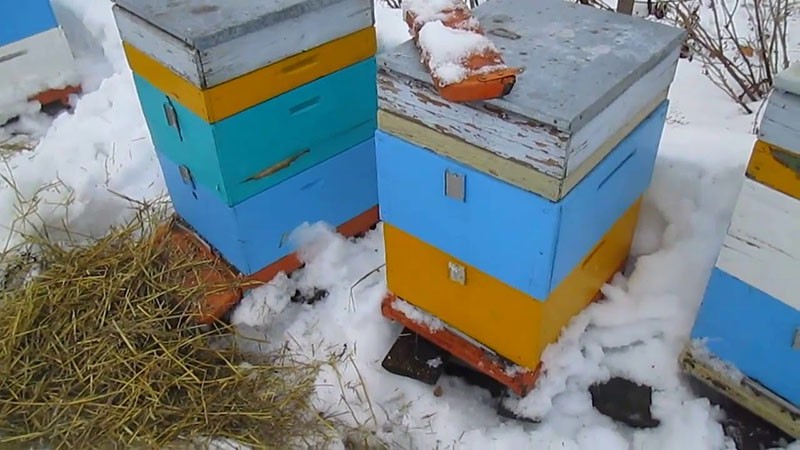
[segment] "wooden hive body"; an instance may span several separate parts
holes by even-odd
[[[45,104],[57,101],[65,101],[70,92],[79,92],[80,79],[71,49],[67,40],[55,17],[49,0],[29,0],[24,1],[0,0],[0,12],[3,22],[0,28],[0,125],[24,111],[23,103],[35,100]]]
[[[510,184],[379,130],[376,134],[379,181],[378,185],[382,220],[540,301],[546,300],[549,296],[599,242],[612,226],[646,190],[649,185],[668,106],[665,102],[636,128],[561,201],[555,202]],[[447,177],[457,177],[463,185],[463,196],[455,198],[447,193]]]
[[[702,340],[709,351],[718,358],[731,364],[748,377],[755,379],[768,389],[800,408],[800,386],[797,376],[800,371],[800,241],[797,237],[800,230],[800,201],[752,180],[745,180],[730,226],[710,281],[692,333],[692,338]]]
[[[759,139],[755,146],[747,168],[748,177],[790,196],[800,200],[800,119],[800,62],[796,62],[788,69],[777,75],[773,92],[769,97],[759,126]]]
[[[168,189],[176,212],[211,246],[242,274],[251,275],[293,253],[296,249],[289,238],[292,231],[305,222],[313,223],[321,220],[336,227],[368,213],[377,206],[374,142],[370,139],[289,178],[235,206],[227,206],[211,191],[194,181],[162,152],[158,154]],[[377,210],[374,216],[364,230],[377,221]]]
[[[712,273],[692,331],[693,344],[682,356],[684,369],[792,436],[800,439],[800,386],[797,375],[800,371],[800,240],[797,236],[800,231],[800,129],[797,125],[800,111],[800,63],[778,75],[761,121],[759,135],[748,164],[744,181],[715,267]]]
[[[636,227],[640,204],[638,198],[615,222],[600,239],[596,247],[587,253],[579,263],[546,298],[532,298],[526,293],[513,288],[480,270],[420,240],[388,223],[384,223],[388,289],[401,299],[438,318],[458,332],[471,338],[495,353],[523,367],[533,370],[537,368],[542,353],[547,345],[556,341],[564,325],[595,298],[603,284],[617,272],[626,260]],[[455,281],[451,275],[454,271],[464,277]]]
[[[377,124],[376,113],[377,106],[374,20],[370,0],[284,0],[266,3],[250,0],[195,2],[179,0],[174,2],[118,0],[114,10],[142,107],[156,149],[191,174],[196,183],[216,195],[227,206],[235,206],[352,147],[372,139]]]
[[[135,73],[134,78],[144,114],[156,148],[178,164],[186,166],[193,174],[197,183],[212,192],[229,206],[235,205],[356,145],[371,139],[377,126],[375,112],[377,107],[374,57],[366,60],[289,91],[219,122],[210,124]],[[172,111],[172,120],[164,110]]]
[[[248,0],[211,0],[200,3],[190,0],[116,0],[116,18],[122,39],[200,88],[207,89],[373,25],[374,15],[371,0],[280,0],[267,2]]]
[[[504,59],[509,66],[524,68],[512,92],[506,97],[483,102],[449,103],[439,98],[412,42],[407,42],[379,57],[380,128],[389,132],[552,200],[561,199],[640,122],[664,100],[674,75],[684,32],[678,29],[559,0],[547,0],[530,3],[523,0],[494,0],[475,9],[474,13],[503,54]]]

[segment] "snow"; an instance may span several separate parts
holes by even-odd
[[[704,77],[698,64],[681,61],[670,97],[672,103],[651,187],[645,198],[628,271],[603,288],[608,300],[596,303],[575,318],[543,356],[546,369],[532,394],[508,401],[506,406],[525,416],[542,420],[538,425],[499,417],[487,392],[448,375],[439,381],[437,396],[431,386],[387,373],[380,363],[402,327],[380,317],[380,303],[386,287],[381,226],[358,240],[342,238],[324,224],[307,224],[291,236],[301,245],[305,269],[249,292],[232,318],[244,335],[267,339],[255,345],[262,349],[286,346],[303,357],[324,360],[333,355],[342,363],[325,367],[318,381],[315,404],[320,411],[335,414],[353,426],[368,429],[395,448],[510,448],[612,450],[726,450],[734,448],[720,427],[721,412],[705,399],[693,396],[680,374],[676,358],[685,344],[743,180],[744,167],[755,138],[752,132],[754,116],[747,116]],[[16,243],[12,229],[22,200],[38,199],[36,224],[58,227],[65,221],[73,232],[97,235],[130,213],[124,196],[139,200],[155,199],[166,191],[115,28],[108,0],[54,0],[75,50],[86,92],[77,102],[75,110],[51,120],[29,113],[18,124],[0,130],[0,137],[11,131],[32,132],[40,141],[35,149],[9,157],[0,174],[15,179],[15,188],[0,183],[0,240]],[[653,430],[635,430],[611,421],[593,408],[587,386],[618,374],[654,386],[653,414],[662,424]],[[410,38],[399,13],[379,3],[376,7],[380,47],[384,50]],[[290,295],[315,288],[327,289],[330,295],[313,305],[291,303]],[[785,448],[800,450],[800,442]]]
[[[402,2],[400,9],[404,17],[410,11],[414,16],[416,24],[421,24],[437,20],[444,20],[447,16],[447,12],[465,8],[465,3],[461,0],[406,0]]]
[[[418,39],[419,44],[427,58],[429,67],[433,75],[442,86],[457,83],[470,76],[474,72],[463,65],[473,55],[500,52],[491,40],[482,34],[472,31],[446,27],[440,19],[425,23],[420,30]],[[481,71],[490,71],[506,67],[502,64],[481,67]]]

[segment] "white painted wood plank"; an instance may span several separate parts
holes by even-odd
[[[526,69],[517,78],[516,85],[508,96],[486,102],[490,107],[529,118],[567,132],[576,132],[604,110],[619,96],[666,57],[676,58],[675,50],[679,48],[685,34],[681,29],[562,0],[493,0],[482,4],[473,11],[490,38],[500,49],[506,64]],[[379,59],[382,66],[397,73],[431,84],[430,76],[420,61],[419,53],[413,42],[409,41],[383,54]]]
[[[198,9],[196,2],[181,0],[167,6],[163,1],[145,2],[145,6],[137,2],[120,2],[114,7],[121,38],[201,88],[210,88],[286,58],[374,25],[374,13],[371,0],[336,0],[265,2],[246,1],[239,10],[234,7],[237,2],[213,1],[204,6],[219,8],[208,13],[180,16],[181,9]],[[204,17],[215,19],[210,23],[198,20]],[[224,15],[230,16],[229,20],[217,20]],[[288,10],[277,9],[282,5]],[[256,17],[247,16],[248,12]]]
[[[759,128],[759,139],[792,152],[800,153],[800,96],[777,90],[773,90],[769,97]]]
[[[796,309],[800,310],[800,201],[792,198],[749,179],[745,179],[717,264],[720,269]]]
[[[76,86],[81,82],[71,50],[61,28],[54,28],[49,30],[7,45],[0,48],[0,124],[28,109],[27,99],[48,90]]]
[[[174,72],[197,86],[202,87],[201,70],[198,66],[196,53],[184,43],[178,39],[154,27],[142,19],[115,4],[113,11],[121,39],[161,63]]]
[[[639,123],[630,123],[634,118],[641,121],[645,117],[637,117],[638,113],[648,106],[653,104],[653,100],[669,89],[677,68],[680,50],[676,49],[672,54],[663,60],[652,70],[645,74],[626,90],[607,108],[591,120],[572,137],[568,150],[567,163],[567,175],[571,174],[577,169],[599,149],[606,147],[614,148]],[[618,133],[622,129],[627,129],[628,133]]]
[[[589,171],[581,167],[582,163],[602,159],[592,157],[597,151],[610,152],[627,134],[619,131],[630,132],[643,118],[641,112],[648,107],[655,109],[657,100],[669,89],[677,64],[677,50],[674,59],[668,58],[638,80],[598,116],[571,139],[568,134],[516,114],[499,111],[487,104],[475,103],[450,103],[441,98],[429,84],[379,68],[379,88],[380,108],[428,127],[511,161],[523,167],[540,172],[558,181],[558,185],[572,173]],[[464,164],[475,159],[468,157]],[[503,180],[505,174],[496,174]]]
[[[319,10],[312,11],[302,16],[280,22],[268,28],[264,28],[231,41],[224,42],[201,53],[201,56],[205,86],[211,87],[310,49],[314,48],[365,28],[374,26],[374,10],[370,1],[360,0],[348,0]]]
[[[800,95],[800,61],[796,61],[786,69],[780,72],[775,76],[774,85],[775,88],[795,95]]]
[[[380,68],[378,74],[380,108],[468,143],[560,180],[565,176],[568,135],[516,114],[480,108],[480,104],[452,103],[441,99],[431,85],[408,77],[396,78],[393,73]]]

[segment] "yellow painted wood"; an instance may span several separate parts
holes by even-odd
[[[369,27],[302,53],[298,54],[206,90],[200,88],[128,43],[122,42],[131,69],[163,92],[175,98],[184,106],[211,124],[217,122],[288,91],[375,55],[377,48],[376,36],[374,27]]]
[[[746,174],[750,178],[762,184],[796,199],[800,199],[800,154],[786,150],[763,141],[759,140],[755,143],[748,165]]]
[[[616,273],[627,257],[637,222],[641,199],[622,216],[597,245],[545,301],[539,301],[476,269],[457,260],[386,222],[384,226],[388,289],[400,298],[439,318],[452,327],[519,365],[533,369],[537,367],[542,353],[547,345],[556,341],[563,327],[593,300],[604,283]],[[450,263],[463,267],[466,275],[464,285],[450,279]]]
[[[380,129],[420,146],[426,148],[487,173],[491,174],[509,183],[556,202],[564,197],[638,125],[666,99],[668,91],[664,91],[642,109],[629,119],[627,123],[565,178],[559,179],[521,164],[511,159],[504,158],[495,153],[478,147],[454,137],[442,133],[409,118],[400,116],[382,109],[378,111],[378,123]]]

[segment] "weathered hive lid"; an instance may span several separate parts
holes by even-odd
[[[202,87],[212,86],[373,25],[374,17],[372,0],[115,0],[115,14],[122,39]],[[186,67],[186,55],[193,59],[197,69]]]
[[[300,17],[308,12],[341,2],[341,0],[277,0],[265,1],[243,0],[207,0],[203,1],[181,0],[116,0],[117,4],[160,29],[181,40],[193,48],[201,51],[282,22]]]
[[[800,95],[800,60],[792,64],[786,69],[780,72],[775,76],[774,87],[794,95]]]
[[[685,36],[685,30],[629,16],[560,0],[492,0],[476,8],[474,14],[490,38],[501,51],[508,66],[521,67],[526,71],[517,76],[516,86],[508,96],[485,102],[497,108],[518,114],[567,132],[579,129],[603,110],[638,79],[679,48]],[[381,68],[432,85],[431,79],[420,60],[420,55],[412,40],[379,57]]]

